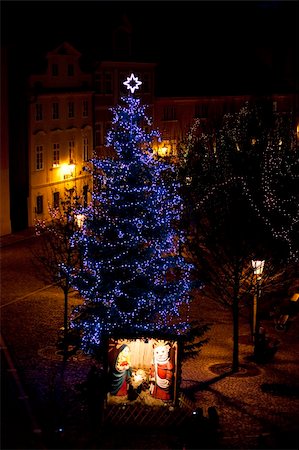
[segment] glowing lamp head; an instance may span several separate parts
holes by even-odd
[[[61,171],[64,178],[68,178],[73,177],[74,170],[75,168],[75,164],[63,164],[61,167]]]
[[[80,229],[84,226],[83,225],[85,219],[85,215],[83,214],[78,214],[76,215],[75,216],[75,220],[77,225]]]
[[[264,265],[265,261],[263,260],[252,260],[252,265],[255,276],[256,275],[260,278],[263,272]]]
[[[158,152],[157,150],[159,156],[161,157],[165,157],[168,156],[168,147],[166,145],[162,145],[164,146],[158,148]]]

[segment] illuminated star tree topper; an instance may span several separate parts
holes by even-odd
[[[135,93],[133,92],[137,89],[139,89],[139,86],[143,83],[137,79],[139,78],[135,76],[132,72],[130,76],[131,77],[127,77],[127,80],[123,83],[131,93]]]

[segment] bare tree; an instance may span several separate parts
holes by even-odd
[[[38,265],[39,273],[43,278],[45,282],[51,282],[56,284],[63,291],[64,297],[63,336],[62,344],[64,360],[67,360],[69,348],[69,339],[70,335],[68,314],[69,300],[69,295],[72,288],[68,272],[63,268],[72,266],[75,270],[80,264],[80,254],[72,241],[72,237],[80,224],[78,217],[78,211],[80,207],[79,199],[76,194],[75,189],[71,189],[66,191],[64,199],[60,202],[60,206],[56,208],[49,206],[50,221],[36,219],[35,225],[36,233],[39,237],[40,241],[40,247],[35,253],[35,261]]]

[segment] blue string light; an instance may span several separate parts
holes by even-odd
[[[71,278],[73,287],[77,289],[84,300],[82,304],[73,310],[71,317],[71,326],[82,331],[82,347],[85,352],[92,354],[100,345],[104,336],[111,335],[122,330],[125,334],[132,333],[139,335],[151,333],[163,333],[179,335],[189,330],[188,306],[190,302],[191,278],[192,267],[180,254],[180,248],[183,244],[185,238],[178,225],[182,212],[182,200],[178,192],[179,187],[174,166],[156,159],[151,147],[154,138],[161,141],[159,131],[151,129],[152,123],[145,113],[145,107],[140,104],[140,99],[129,95],[121,98],[122,104],[111,109],[113,115],[112,126],[107,135],[107,146],[112,146],[116,152],[116,157],[108,159],[92,158],[93,191],[91,204],[80,213],[85,216],[82,226],[73,237],[73,244],[78,246],[82,254],[82,266],[79,271],[65,267]],[[183,320],[182,313],[182,306],[186,306],[187,314]],[[144,130],[149,127],[150,131]]]

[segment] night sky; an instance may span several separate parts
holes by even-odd
[[[38,61],[66,39],[87,57],[97,56],[99,59],[108,57],[111,44],[112,30],[121,23],[121,18],[125,13],[131,22],[133,31],[133,59],[158,63],[157,76],[157,95],[200,95],[250,93],[260,90],[294,91],[298,67],[298,2],[292,1],[188,1],[54,1],[10,1],[1,1],[1,43],[9,47],[14,54],[18,54],[21,62],[20,72],[38,69]]]

